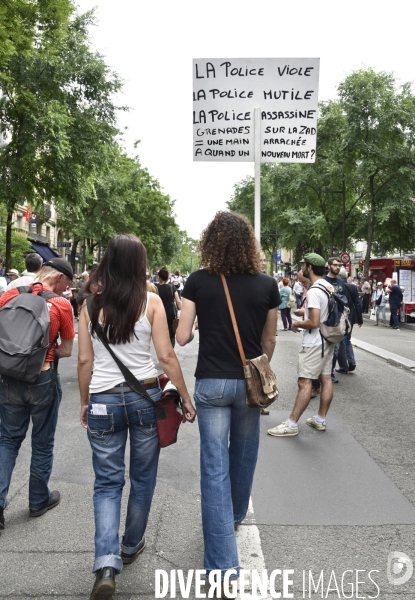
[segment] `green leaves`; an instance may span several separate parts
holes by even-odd
[[[117,112],[126,108],[116,106],[114,99],[122,84],[119,76],[110,69],[101,55],[90,48],[89,29],[94,22],[93,10],[81,16],[74,14],[72,3],[67,0],[40,0],[33,2],[8,0],[7,9],[0,4],[0,39],[10,37],[15,41],[0,51],[0,130],[4,144],[0,146],[0,200],[11,215],[19,203],[29,202],[37,212],[45,202],[54,202],[66,234],[80,240],[88,239],[90,250],[97,239],[105,243],[116,233],[128,230],[136,232],[149,247],[149,255],[158,258],[170,256],[174,249],[169,240],[178,232],[172,211],[173,203],[160,189],[159,185],[138,162],[122,153],[118,144]],[[6,264],[10,262],[10,233],[12,224],[9,218],[6,254]],[[13,35],[8,19],[17,26]]]
[[[317,139],[317,155],[315,164],[279,164],[261,165],[261,208],[262,220],[261,243],[268,251],[273,250],[268,241],[272,232],[278,231],[278,246],[295,250],[297,257],[305,250],[319,250],[324,255],[332,255],[334,251],[342,247],[342,226],[344,217],[346,223],[347,249],[351,250],[356,240],[367,240],[366,273],[372,248],[381,253],[415,248],[414,208],[415,184],[415,100],[409,83],[397,88],[394,75],[368,69],[352,73],[339,85],[339,100],[320,103]],[[252,178],[235,185],[235,193],[228,205],[230,209],[243,212],[253,221],[254,185]],[[345,212],[342,211],[342,192],[343,180],[345,185]]]

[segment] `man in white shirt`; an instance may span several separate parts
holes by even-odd
[[[9,283],[7,287],[8,290],[16,287],[27,286],[31,284],[36,278],[39,274],[42,268],[43,263],[43,259],[39,254],[35,253],[29,253],[25,258],[26,270],[22,274],[22,276]]]
[[[298,280],[294,283],[293,290],[295,294],[297,306],[297,309],[301,308],[303,300],[304,287]]]
[[[322,278],[325,271],[326,259],[315,253],[307,253],[303,259],[302,273],[312,283],[307,293],[305,306],[304,321],[297,321],[292,324],[292,329],[295,331],[300,328],[304,329],[302,347],[299,354],[298,373],[298,391],[293,410],[286,422],[268,430],[268,434],[279,437],[285,437],[298,435],[298,421],[310,402],[312,382],[313,379],[320,379],[321,387],[320,404],[318,414],[306,420],[306,424],[320,431],[326,430],[326,417],[333,395],[333,386],[331,378],[331,369],[334,345],[324,340],[320,333],[320,324],[328,318],[328,295],[318,286],[325,286],[329,291],[334,292],[333,286]],[[324,354],[321,350],[324,342]]]

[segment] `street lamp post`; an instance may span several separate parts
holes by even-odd
[[[342,226],[342,240],[343,246],[341,251],[346,252],[346,193],[345,180],[344,171],[342,168],[342,217],[343,221]]]

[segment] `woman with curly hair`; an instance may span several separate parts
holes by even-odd
[[[203,268],[190,275],[182,294],[183,302],[179,325],[176,335],[177,342],[182,346],[193,340],[197,315],[200,340],[194,397],[196,404],[201,442],[200,447],[202,514],[204,541],[204,561],[207,574],[214,570],[221,570],[221,579],[238,577],[240,569],[234,527],[242,522],[247,512],[258,452],[260,409],[248,407],[243,369],[220,274],[225,275],[234,309],[243,347],[248,360],[264,353],[271,359],[275,345],[275,334],[280,298],[276,281],[259,270],[259,254],[252,226],[244,216],[229,212],[219,212],[203,233],[198,248]]]

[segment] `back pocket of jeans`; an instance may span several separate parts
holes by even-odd
[[[95,442],[103,444],[107,443],[111,436],[114,430],[114,418],[112,414],[100,415],[94,415],[88,412],[87,418],[88,430],[88,434],[91,440]]]
[[[140,429],[145,433],[150,436],[157,428],[157,423],[155,415],[155,410],[152,408],[146,408],[144,409],[137,410],[137,414],[139,419],[140,425]]]
[[[226,380],[224,379],[204,379],[196,381],[195,394],[206,400],[211,400],[218,399],[223,397]]]

